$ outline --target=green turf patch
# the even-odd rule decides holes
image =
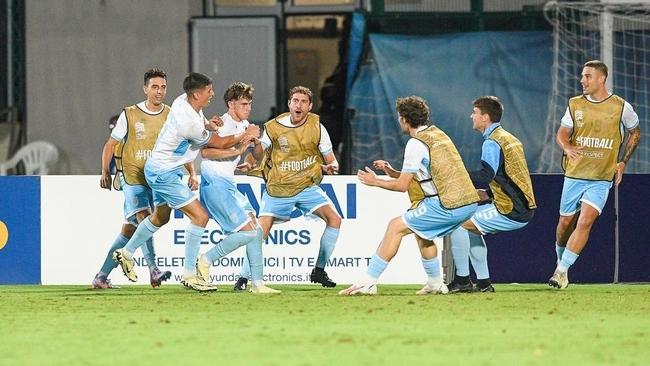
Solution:
[[[258,295],[231,292],[231,286],[221,286],[217,293],[202,294],[186,290],[177,285],[165,285],[157,290],[142,286],[127,286],[112,290],[94,290],[81,286],[0,286],[0,365],[114,365],[118,364],[169,365],[416,365],[647,365],[650,359],[650,285],[573,285],[561,292],[542,285],[495,285],[497,293],[419,296],[413,294],[419,286],[379,286],[380,295],[372,297],[341,297],[335,290],[312,286],[271,286],[283,290],[281,295]]]

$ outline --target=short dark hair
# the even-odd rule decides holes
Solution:
[[[184,79],[183,84],[183,89],[185,93],[189,94],[199,89],[201,89],[209,85],[213,84],[213,80],[204,74],[192,72]]]
[[[404,118],[409,126],[415,128],[419,126],[426,125],[429,123],[429,107],[423,98],[416,96],[410,96],[402,98],[397,98],[396,103],[396,108],[398,115]]]
[[[599,60],[593,60],[586,62],[583,67],[591,67],[597,70],[598,70],[604,74],[607,79],[608,75],[608,69],[607,65],[603,62]]]
[[[228,101],[235,101],[241,99],[239,98],[244,98],[248,100],[253,100],[253,94],[254,90],[253,86],[242,82],[235,82],[230,84],[224,93],[223,97],[227,108],[228,106]]]
[[[290,89],[289,94],[289,99],[290,101],[294,94],[298,93],[307,95],[309,99],[310,103],[312,102],[313,94],[311,90],[309,88],[302,86],[299,85],[294,87]]]
[[[157,68],[154,68],[147,70],[144,75],[144,86],[148,85],[149,80],[153,78],[160,77],[166,80],[166,73],[161,69]]]
[[[500,101],[496,96],[484,96],[478,98],[473,101],[473,106],[479,109],[483,113],[489,115],[491,122],[495,123],[500,121],[504,111],[503,105]]]

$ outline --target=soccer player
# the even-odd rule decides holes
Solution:
[[[125,108],[115,120],[111,119],[111,134],[104,146],[102,153],[102,173],[99,187],[111,190],[111,162],[116,161],[117,169],[113,185],[118,190],[122,190],[124,194],[124,215],[126,222],[108,252],[101,268],[92,281],[93,288],[103,289],[116,287],[109,282],[108,275],[117,265],[112,258],[113,251],[124,247],[140,222],[150,215],[153,204],[152,193],[144,177],[144,164],[154,145],[157,137],[166,119],[170,109],[163,101],[166,95],[166,73],[162,70],[153,68],[145,72],[143,90],[147,100]],[[150,271],[150,282],[152,287],[157,287],[171,276],[171,272],[159,270],[156,264],[152,238],[141,248]]]
[[[563,150],[563,166],[565,174],[560,205],[560,215],[556,231],[556,252],[558,261],[557,266],[549,282],[550,286],[560,289],[566,288],[569,284],[567,272],[570,267],[577,259],[587,242],[592,225],[601,212],[606,202],[613,181],[618,186],[622,180],[626,165],[640,141],[641,135],[638,117],[630,104],[620,97],[609,92],[605,85],[608,74],[607,64],[597,60],[585,62],[581,75],[582,95],[571,98],[556,137],[556,141]],[[624,140],[624,126],[629,135],[622,158],[618,160],[620,147]]]
[[[397,179],[380,180],[370,168],[358,172],[358,178],[363,184],[401,192],[407,191],[412,180],[418,180],[424,197],[416,207],[391,220],[376,253],[371,258],[365,278],[359,282],[339,292],[340,295],[377,294],[377,281],[390,261],[395,256],[404,236],[413,233],[426,240],[432,240],[450,233],[472,216],[476,209],[479,198],[472,184],[458,151],[449,137],[434,125],[429,125],[429,107],[422,98],[414,96],[398,98],[396,102],[398,122],[403,132],[411,136],[406,145],[402,170]],[[422,261],[429,278],[426,287],[428,293],[446,293],[447,289],[440,274],[440,265],[437,255],[428,262]]]
[[[427,276],[427,281],[424,287],[415,293],[421,295],[447,293],[444,286],[439,286],[438,276],[440,276],[440,264],[437,258],[437,249],[434,242],[423,238],[416,234],[415,238],[421,253],[423,267]],[[410,209],[415,209],[426,196],[418,180],[412,179],[409,184],[407,191],[411,204]],[[374,168],[382,171],[391,178],[398,179],[401,173],[393,168],[388,161],[382,160],[377,160],[372,162]]]
[[[263,230],[266,239],[274,222],[288,221],[292,212],[296,207],[304,213],[314,214],[325,221],[326,227],[320,240],[320,247],[315,266],[310,275],[310,282],[319,283],[324,287],[335,287],[336,283],[331,280],[324,269],[335,247],[339,234],[341,220],[332,203],[323,190],[319,187],[323,174],[338,174],[339,165],[332,150],[332,146],[328,133],[321,123],[318,115],[311,113],[313,93],[307,87],[297,86],[289,90],[288,111],[265,123],[265,129],[261,139],[253,151],[255,158],[261,161],[257,168],[252,170],[249,174],[263,177],[266,182],[266,190],[263,194],[259,215],[259,223]],[[245,261],[237,286],[245,286],[244,280],[248,277],[248,266]]]
[[[246,152],[250,145],[249,141],[243,141],[229,149],[204,148],[201,153],[203,158],[201,165],[202,179],[200,189],[200,200],[213,219],[217,221],[227,237],[213,248],[199,257],[197,268],[203,278],[208,279],[210,268],[213,262],[233,251],[241,246],[246,245],[246,255],[250,262],[252,281],[250,292],[257,293],[281,293],[264,285],[262,277],[263,273],[263,258],[262,253],[263,231],[257,224],[254,210],[244,195],[238,191],[234,179],[234,173],[240,161],[241,155]],[[223,137],[244,134],[249,124],[248,120],[252,106],[254,88],[242,82],[237,82],[230,85],[224,93],[224,101],[228,110],[220,117],[224,124],[218,129],[218,134]],[[256,139],[255,144],[261,143]]]
[[[514,136],[503,128],[500,123],[503,112],[503,105],[496,96],[484,96],[474,100],[471,116],[474,129],[481,133],[484,139],[481,156],[482,169],[468,172],[475,186],[490,188],[492,202],[479,207],[471,218],[451,234],[452,249],[456,270],[455,280],[448,286],[451,293],[460,292],[495,292],[490,280],[487,259],[487,248],[483,239],[483,235],[520,229],[527,225],[533,215],[536,205],[531,181],[522,143]],[[477,283],[475,289],[469,278],[469,256],[477,276]],[[479,195],[485,195],[484,191],[479,191]]]
[[[170,112],[149,159],[145,165],[145,177],[153,192],[154,204],[157,210],[152,215],[143,220],[125,247],[114,252],[113,258],[119,262],[125,275],[133,282],[137,281],[137,276],[133,269],[134,263],[132,258],[133,252],[152,236],[163,225],[168,222],[172,208],[181,210],[191,221],[186,231],[184,273],[181,282],[185,287],[203,292],[217,290],[195,269],[199,252],[201,239],[208,221],[208,214],[192,192],[192,188],[182,182],[183,166],[191,165],[198,154],[201,147],[208,146],[220,148],[229,148],[241,142],[252,141],[259,136],[259,128],[253,125],[249,126],[244,134],[237,136],[222,137],[207,130],[206,126],[215,130],[214,124],[221,123],[219,117],[214,117],[209,124],[201,110],[208,105],[214,95],[212,80],[201,73],[191,73],[184,79],[183,86],[185,93],[176,98],[172,105]]]

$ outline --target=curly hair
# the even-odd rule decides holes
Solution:
[[[226,107],[228,107],[228,101],[236,101],[242,98],[249,100],[249,101],[253,99],[254,86],[241,82],[235,82],[230,84],[224,93],[224,96],[223,96]]]
[[[409,96],[402,98],[397,98],[396,103],[396,109],[400,117],[405,118],[407,124],[413,128],[429,124],[429,107],[423,98],[416,96]]]

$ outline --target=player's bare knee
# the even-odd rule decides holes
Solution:
[[[194,213],[194,218],[193,216],[192,221],[195,225],[199,226],[204,227],[207,225],[209,218],[208,213],[203,209],[201,209]]]
[[[401,232],[402,230],[402,223],[401,218],[397,217],[399,218],[393,218],[389,223],[386,233],[389,234],[397,234]]]
[[[121,231],[121,234],[126,237],[129,238],[132,236],[136,229],[136,227],[130,224],[123,224]]]
[[[158,218],[158,222],[160,223],[160,226],[167,224],[170,220],[170,217],[168,216],[163,216]]]
[[[341,217],[336,214],[333,214],[329,216],[327,220],[327,226],[335,228],[340,228],[342,222]]]
[[[581,218],[577,221],[576,228],[578,230],[585,230],[589,231],[593,225],[595,221],[595,217],[587,217],[581,216]]]
[[[562,230],[563,231],[567,229],[571,224],[573,217],[574,216],[560,216],[558,223],[558,228]]]
[[[150,215],[150,212],[147,210],[143,210],[136,213],[136,218],[138,222],[140,222]]]

